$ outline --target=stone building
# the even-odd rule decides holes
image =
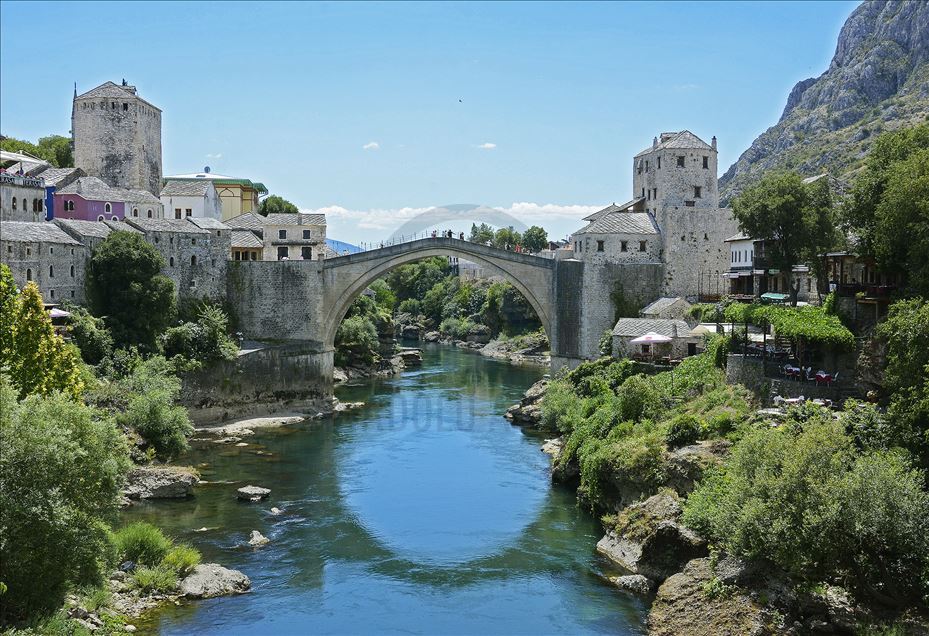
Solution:
[[[179,299],[198,299],[205,298],[220,300],[226,297],[226,265],[230,249],[230,238],[231,230],[216,228],[205,229],[188,220],[136,218],[129,217],[126,223],[144,233],[146,239],[161,253],[165,260],[164,274],[174,280]]]
[[[324,214],[271,214],[263,216],[253,212],[229,219],[226,223],[235,230],[252,232],[262,240],[262,256],[257,260],[320,260],[325,258],[326,220]],[[236,235],[241,239],[244,235]]]
[[[160,193],[162,182],[161,110],[139,96],[135,87],[129,85],[123,80],[121,86],[109,81],[79,96],[75,90],[72,107],[72,129],[75,165],[90,176],[98,177],[111,186],[132,190],[144,190],[156,196]]]
[[[243,229],[232,230],[231,237],[231,258],[235,261],[253,261],[262,260],[263,246],[259,233],[251,230]]]
[[[128,217],[143,218],[163,218],[163,208],[160,200],[149,192],[142,190],[132,190],[110,186],[97,177],[80,177],[63,187],[57,189],[54,195],[55,216],[58,218],[97,221],[124,220]]]
[[[218,220],[222,220],[222,203],[212,180],[191,181],[175,180],[168,180],[162,190],[160,198],[169,218],[179,219],[186,218],[212,218]]]
[[[33,281],[37,284],[46,303],[52,304],[64,301],[84,302],[84,278],[86,258],[86,248],[55,224],[43,221],[29,222],[3,221],[0,225],[0,260],[10,267],[17,286],[22,287]]]
[[[590,223],[572,236],[575,257],[587,263],[598,264],[609,262],[632,263],[660,263],[662,248],[661,234],[653,216],[644,210],[642,199],[637,199],[621,206],[613,204],[585,218]]]
[[[114,231],[126,231],[136,233],[141,232],[125,223],[117,221],[90,221],[70,219],[56,219],[52,222],[63,230],[86,248],[85,255],[88,260],[92,257],[94,250]]]
[[[257,213],[260,198],[268,194],[267,188],[261,183],[254,182],[249,179],[215,174],[207,166],[203,172],[197,173],[174,175],[166,177],[167,182],[194,182],[211,181],[214,185],[221,203],[221,220],[226,221],[235,217],[252,212]]]
[[[681,297],[663,297],[654,301],[645,307],[640,312],[640,317],[645,318],[676,319],[684,319],[688,311],[692,305],[685,299]]]
[[[4,172],[0,174],[0,220],[5,221],[36,222],[46,220],[46,207],[45,203],[46,193],[44,180],[40,177],[31,177]]]
[[[677,319],[620,318],[612,330],[613,344],[613,356],[618,357],[633,357],[658,358],[666,356],[677,359],[696,354],[698,346],[702,343],[702,337],[691,335],[691,329],[687,322]],[[670,342],[659,344],[633,344],[631,341],[648,333],[654,333],[671,338]]]
[[[816,277],[807,265],[795,264],[789,274],[772,267],[765,253],[765,241],[751,238],[742,232],[727,238],[725,242],[729,247],[729,269],[723,274],[726,285],[725,293],[738,300],[749,301],[757,299],[784,300],[790,293],[789,286],[791,282],[799,288],[797,299],[802,302],[816,302],[818,298]]]

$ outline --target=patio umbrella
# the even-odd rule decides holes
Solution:
[[[648,344],[667,343],[674,340],[670,337],[653,332],[649,332],[630,341],[633,344]]]
[[[71,316],[70,312],[56,308],[52,308],[49,312],[50,317],[54,319],[55,318],[62,318]]]

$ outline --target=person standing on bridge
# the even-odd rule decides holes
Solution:
[[[432,238],[436,238],[437,237],[437,233],[436,230],[432,230],[431,236]]]
[[[463,232],[459,232],[459,240],[464,240],[464,234]]]

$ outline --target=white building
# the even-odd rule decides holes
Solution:
[[[265,216],[255,213],[246,213],[228,220],[226,224],[234,230],[233,245],[235,249],[247,252],[251,248],[242,242],[242,231],[250,231],[261,240],[262,248],[260,260],[321,260],[327,257],[328,251],[325,245],[326,231],[326,220],[323,214],[294,213],[271,214]],[[249,253],[247,260],[253,260]]]
[[[210,218],[218,220],[222,220],[222,203],[212,180],[205,179],[200,181],[178,180],[168,180],[161,192],[160,197],[167,218],[179,219],[188,218]]]

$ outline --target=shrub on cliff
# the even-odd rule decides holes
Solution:
[[[668,424],[665,434],[665,440],[670,448],[675,448],[692,444],[698,440],[703,430],[703,425],[700,419],[693,415],[689,414],[682,414],[673,418]]]
[[[227,314],[220,306],[204,302],[197,310],[196,319],[168,329],[159,338],[165,356],[171,358],[177,356],[191,361],[204,362],[235,359],[239,346],[229,335],[229,322]]]
[[[929,591],[929,531],[924,522],[929,516],[929,495],[923,489],[923,474],[910,468],[904,454],[882,451],[857,454],[852,440],[827,411],[775,429],[765,428],[754,431],[737,443],[724,467],[711,473],[686,500],[684,522],[738,555],[769,560],[799,578],[814,582],[830,578],[890,604],[918,599]]]
[[[375,326],[369,319],[359,316],[352,316],[343,320],[339,326],[335,340],[335,365],[344,366],[362,364],[371,364],[375,362],[378,356],[378,338]]]
[[[0,623],[36,617],[59,607],[68,586],[99,581],[99,556],[108,552],[108,534],[105,523],[115,514],[120,496],[120,486],[129,462],[125,439],[109,419],[100,418],[99,412],[57,394],[46,397],[32,395],[19,404],[6,376],[0,376],[0,579],[8,588],[2,598]]]
[[[112,353],[114,345],[112,335],[105,325],[103,320],[92,315],[84,307],[73,305],[66,308],[71,314],[69,325],[69,332],[73,342],[78,348],[84,361],[91,365],[97,365],[105,358]]]

